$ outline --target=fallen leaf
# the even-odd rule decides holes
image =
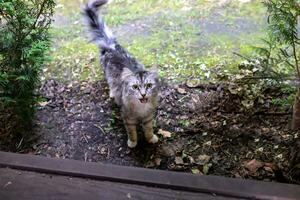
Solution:
[[[187,93],[185,89],[183,88],[178,88],[177,90],[179,94],[186,94]]]
[[[156,166],[159,166],[161,163],[162,159],[160,158],[155,158],[155,160],[154,161]]]
[[[283,157],[283,155],[281,154],[279,154],[275,156],[275,158],[282,159]]]
[[[241,103],[244,107],[248,109],[252,107],[253,107],[254,103],[254,101],[250,100],[245,100],[241,101]]]
[[[203,165],[209,162],[209,161],[211,157],[207,155],[203,154],[205,155],[199,155],[197,159],[197,164]]]
[[[209,146],[210,146],[212,142],[210,141],[208,141],[203,144]]]
[[[194,88],[199,86],[200,82],[199,84],[199,80],[193,79],[191,79],[187,81],[186,86],[190,88]]]
[[[147,168],[152,168],[156,166],[157,165],[153,162],[155,161],[150,161],[146,163],[145,166]]]
[[[43,102],[39,102],[39,104],[38,102],[39,106],[43,107],[47,105],[49,102],[45,101]]]
[[[176,157],[175,158],[175,164],[179,165],[184,163],[182,158],[178,156]]]
[[[271,169],[276,169],[276,165],[275,165],[272,163],[265,163],[263,164],[267,167],[273,168]]]
[[[252,159],[252,160],[246,163],[245,166],[251,173],[255,173],[258,169],[264,166],[264,163],[256,160],[257,159]]]
[[[194,174],[199,174],[200,172],[200,170],[196,168],[192,168],[194,169],[191,169],[191,172]]]
[[[234,172],[234,177],[237,178],[241,178],[241,176],[237,171],[235,174]]]
[[[190,156],[188,156],[189,162],[192,164],[196,163],[195,162],[194,158]]]
[[[202,170],[204,174],[208,174],[208,173],[210,166],[207,164],[204,165]]]
[[[265,150],[263,149],[265,148],[261,147],[255,150],[258,152],[263,152]]]
[[[158,134],[162,135],[164,139],[165,138],[170,138],[172,134],[171,132],[160,129],[158,130]]]
[[[273,169],[270,167],[266,166],[262,167],[265,169],[263,170],[273,173]]]

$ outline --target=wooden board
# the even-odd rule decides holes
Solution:
[[[165,189],[169,189],[192,192],[215,194],[217,195],[253,199],[288,199],[293,200],[300,199],[300,186],[296,185],[274,183],[237,179],[228,178],[213,176],[202,176],[190,174],[140,168],[128,167],[95,163],[85,163],[80,161],[72,160],[53,159],[44,157],[29,155],[0,152],[0,166],[5,167],[22,170],[27,170],[44,173],[70,176],[75,177],[88,178],[96,180],[106,181],[153,187]]]
[[[228,198],[220,196],[215,196],[207,194],[172,190],[155,188],[135,185],[131,185],[105,181],[98,181],[79,178],[70,178],[66,176],[63,176],[44,174],[33,172],[24,171],[2,168],[0,171],[0,199],[7,200],[15,200],[19,199],[26,200],[42,200],[46,199],[61,200],[83,200],[81,199],[90,200],[98,199],[101,200],[111,200],[132,199],[143,200],[141,199],[150,200],[172,200],[176,199],[185,200],[239,200],[234,198]]]

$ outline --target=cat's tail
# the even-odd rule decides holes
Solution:
[[[83,9],[83,14],[85,18],[86,23],[88,27],[89,32],[91,35],[91,41],[96,43],[97,44],[98,44],[101,49],[115,49],[116,40],[112,33],[108,28],[101,17],[99,17],[98,12],[97,12],[99,8],[100,7],[108,2],[108,0],[90,0]]]

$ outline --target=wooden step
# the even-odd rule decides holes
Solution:
[[[75,160],[49,158],[25,154],[19,154],[4,152],[0,152],[0,167],[4,168],[6,167],[21,171],[31,171],[36,173],[35,177],[39,177],[38,173],[43,173],[49,175],[58,175],[62,176],[75,177],[83,180],[90,179],[99,183],[104,182],[112,184],[124,184],[135,187],[142,187],[154,189],[171,190],[179,192],[186,192],[190,194],[209,195],[209,199],[217,199],[217,197],[229,197],[247,199],[288,199],[293,200],[300,199],[300,186],[296,185],[267,182],[228,178],[215,176],[205,176],[183,173],[149,169],[112,165],[98,163],[77,161]],[[2,169],[0,176],[1,180],[6,176]],[[157,191],[157,196],[164,193]],[[1,187],[1,194],[5,193]],[[58,182],[53,185],[55,185],[59,186]],[[30,185],[30,181],[25,181]],[[39,184],[40,191],[42,186]]]

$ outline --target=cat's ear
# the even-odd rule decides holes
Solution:
[[[121,80],[123,81],[127,79],[129,77],[133,75],[133,72],[129,69],[125,67],[125,69],[124,67],[121,75]]]
[[[155,78],[158,78],[158,68],[155,66],[154,66],[150,68],[149,71],[151,75]]]

